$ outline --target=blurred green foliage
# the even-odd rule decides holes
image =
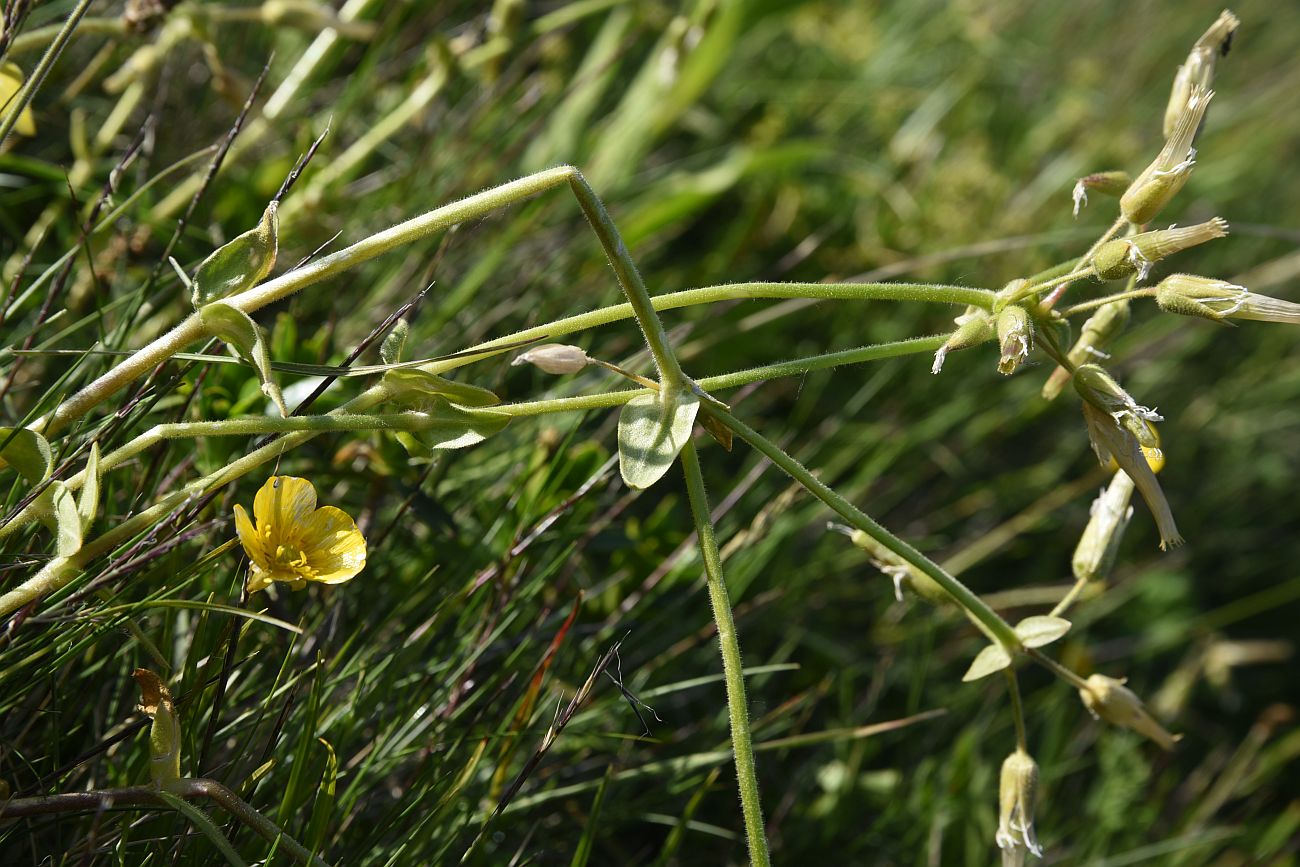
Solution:
[[[143,782],[149,755],[129,671],[143,664],[170,679],[188,741],[184,771],[218,778],[337,864],[457,863],[514,864],[724,864],[745,858],[715,642],[680,478],[634,496],[613,468],[614,413],[522,419],[484,445],[421,463],[385,435],[323,436],[284,457],[278,471],[312,478],[323,501],[348,508],[370,538],[370,565],[352,584],[252,602],[303,629],[300,635],[202,608],[237,602],[243,569],[236,551],[204,557],[232,537],[231,504],[249,503],[262,478],[246,478],[91,572],[101,595],[76,593],[19,620],[0,640],[0,777],[22,796]],[[590,3],[528,4],[495,61],[454,67],[436,97],[345,173],[339,158],[437,74],[439,59],[488,38],[484,3],[374,3],[370,40],[344,42],[254,144],[237,151],[205,191],[172,254],[190,270],[215,247],[253,226],[297,157],[328,124],[331,133],[282,209],[280,272],[325,243],[336,248],[445,202],[561,161],[580,166],[609,206],[654,293],[740,280],[924,279],[994,288],[1081,253],[1115,213],[1098,194],[1076,222],[1069,214],[1073,179],[1096,169],[1140,170],[1155,152],[1172,72],[1221,7],[1204,2],[782,2]],[[1024,671],[1029,737],[1046,789],[1037,824],[1051,864],[1295,864],[1300,826],[1292,637],[1300,591],[1300,330],[1255,322],[1228,329],[1140,305],[1110,364],[1132,395],[1164,413],[1165,487],[1189,545],[1166,555],[1140,503],[1109,588],[1080,605],[1059,655],[1077,669],[1125,677],[1185,739],[1172,756],[1089,719],[1074,694],[1036,669]],[[958,682],[983,639],[959,617],[894,600],[892,584],[826,524],[827,511],[740,444],[731,454],[701,440],[746,663],[769,834],[777,863],[986,865],[995,859],[997,768],[1014,743],[1001,681]],[[771,382],[724,396],[746,418],[868,512],[939,560],[963,560],[963,579],[1011,617],[1044,612],[1069,578],[1069,558],[1100,480],[1073,397],[1041,401],[1046,362],[1003,379],[988,348],[954,354],[939,377],[921,356]],[[5,346],[135,348],[186,313],[187,292],[161,258],[177,221],[162,183],[104,234],[82,244],[76,202],[92,202],[138,129],[152,118],[140,155],[121,175],[115,202],[169,164],[223,138],[264,63],[272,90],[312,40],[297,29],[228,20],[175,44],[143,79],[140,105],[69,190],[79,128],[94,136],[119,100],[102,83],[153,36],[78,36],[34,100],[38,137],[12,140],[0,158],[0,255],[38,274],[68,250],[83,247],[46,324],[36,297],[3,322]],[[336,365],[391,312],[433,283],[413,317],[408,352],[426,356],[618,300],[618,287],[572,199],[556,193],[383,257],[262,312],[276,361]],[[1196,174],[1166,215],[1182,225],[1222,214],[1234,233],[1160,266],[1230,279],[1297,301],[1300,6],[1251,0],[1234,6],[1244,24],[1220,70]],[[949,328],[957,310],[880,304],[749,302],[666,314],[686,370],[697,376]],[[4,863],[208,864],[219,856],[180,816],[119,812],[18,821],[0,829]],[[61,460],[92,431],[114,445],[157,423],[263,411],[264,400],[247,368],[176,362],[156,373],[128,412],[97,416],[55,444]],[[104,480],[108,521],[249,450],[246,440],[166,443]],[[14,424],[107,367],[111,357],[7,356],[3,419]],[[603,372],[556,380],[497,357],[460,375],[515,401],[608,386]],[[564,703],[615,641],[620,657],[499,817],[491,814]],[[578,339],[591,353],[644,371],[636,328],[629,322]],[[765,748],[774,739],[881,723],[934,709],[947,712],[885,733]],[[29,532],[5,540],[3,582],[20,581],[49,545]],[[32,10],[26,29],[61,20],[73,3],[54,0]],[[51,231],[33,250],[22,239],[48,208]],[[331,752],[339,757],[336,801],[321,800]],[[244,857],[266,857],[260,839],[230,831]],[[344,379],[314,405],[327,410],[356,388]],[[541,34],[538,23],[569,12],[572,21]],[[6,478],[6,514],[24,493]]]

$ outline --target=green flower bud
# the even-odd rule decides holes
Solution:
[[[1223,10],[1216,20],[1194,45],[1186,61],[1179,67],[1174,80],[1164,119],[1164,135],[1168,138],[1176,128],[1179,116],[1196,88],[1208,89],[1212,82],[1216,60],[1219,54],[1226,56],[1230,49],[1232,38],[1240,22],[1230,10]]]
[[[903,590],[905,586],[917,595],[933,604],[951,604],[952,599],[942,587],[930,577],[910,564],[862,530],[831,523],[827,528],[847,535],[854,546],[868,553],[871,564],[893,580],[896,600],[903,602]]]
[[[1156,447],[1160,444],[1153,430],[1144,422],[1164,420],[1155,410],[1141,406],[1102,368],[1094,364],[1084,364],[1077,368],[1074,377],[1074,383],[1077,391],[1087,403],[1109,415],[1143,446]]]
[[[1085,706],[1094,717],[1116,725],[1132,729],[1154,741],[1165,750],[1172,750],[1180,736],[1172,735],[1157,723],[1137,696],[1125,687],[1125,679],[1118,680],[1094,673],[1086,682],[1086,687],[1078,691]]]
[[[1089,191],[1095,191],[1117,197],[1121,196],[1131,183],[1131,177],[1126,171],[1109,171],[1091,174],[1079,179],[1072,190],[1073,213],[1076,218],[1081,208],[1087,205],[1087,196]]]
[[[1034,818],[1039,790],[1039,769],[1035,761],[1023,750],[1017,749],[1004,760],[1001,770],[999,796],[999,822],[995,840],[1004,855],[1004,862],[1023,863],[1024,853],[1029,852],[1041,859],[1043,852],[1036,838],[1034,827]]]
[[[1300,304],[1253,293],[1241,286],[1214,279],[1185,274],[1176,274],[1166,278],[1156,286],[1156,301],[1159,307],[1166,312],[1203,317],[1220,322],[1230,318],[1300,324]]]
[[[998,366],[998,371],[1005,375],[1011,374],[1026,360],[1033,345],[1033,325],[1028,313],[1023,307],[1013,305],[1005,308],[998,314],[996,324],[1001,355]]]
[[[948,353],[980,344],[992,338],[996,334],[989,313],[981,308],[973,305],[967,307],[966,312],[954,320],[958,327],[950,336],[947,342],[937,350],[932,367],[932,374],[937,374],[941,371]]]
[[[180,779],[180,754],[182,743],[182,735],[172,699],[167,688],[156,674],[149,670],[141,668],[132,673],[143,695],[139,709],[152,719],[150,738],[150,773],[153,784],[164,791],[172,788]]]
[[[1066,355],[1069,361],[1076,366],[1098,359],[1104,360],[1110,357],[1103,349],[1122,332],[1129,320],[1129,301],[1125,299],[1110,302],[1098,308],[1082,327],[1079,338]],[[1049,401],[1055,399],[1071,377],[1070,371],[1058,366],[1043,387],[1042,396]]]
[[[1160,212],[1185,184],[1195,164],[1196,152],[1192,145],[1214,92],[1202,88],[1193,89],[1175,127],[1157,157],[1138,177],[1123,195],[1120,204],[1123,215],[1130,223],[1141,224],[1149,222]]]
[[[1113,566],[1120,542],[1133,512],[1130,502],[1134,487],[1132,479],[1122,471],[1117,471],[1107,486],[1092,504],[1089,519],[1076,547],[1072,560],[1073,575],[1080,581],[1103,580]]]
[[[1228,224],[1223,219],[1216,217],[1209,221],[1188,227],[1178,227],[1141,233],[1128,238],[1112,240],[1102,245],[1094,255],[1092,265],[1097,276],[1105,280],[1122,279],[1136,274],[1139,281],[1145,280],[1153,264],[1165,257],[1216,238],[1225,237],[1228,233]]]

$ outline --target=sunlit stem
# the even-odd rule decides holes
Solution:
[[[687,442],[681,453],[681,460],[686,479],[689,501],[695,525],[721,652],[729,713],[731,739],[751,864],[764,867],[770,864],[757,779],[739,643],[698,456],[693,443]]]
[[[1145,288],[1137,289],[1121,292],[1073,305],[1060,311],[1062,316],[1071,317],[1080,313],[1088,312],[1112,302],[1137,298],[1155,297],[1156,290],[1150,286]]]
[[[1089,582],[1086,578],[1079,578],[1057,605],[1050,611],[1050,616],[1057,617],[1063,617],[1073,605]]]
[[[656,351],[656,362],[680,372],[662,340],[663,330],[644,286],[607,214],[573,167],[563,165],[496,187],[434,210],[370,236],[349,247],[224,300],[248,314],[385,253],[465,221],[474,219],[570,182],[599,237],[628,297],[631,312],[637,317],[649,341],[663,343]],[[129,383],[196,342],[211,335],[195,313],[68,398],[52,412],[33,423],[32,428],[50,437],[85,415]],[[940,286],[945,297],[963,296],[991,303],[991,292]],[[797,296],[775,294],[761,297],[834,297],[834,285],[816,289],[802,289]],[[725,287],[716,287],[721,298],[726,295]],[[791,284],[796,287],[822,286],[818,284]],[[752,284],[777,287],[782,284]],[[924,287],[935,293],[937,287]]]

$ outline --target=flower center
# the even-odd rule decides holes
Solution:
[[[277,571],[281,570],[294,573],[304,578],[314,578],[317,572],[310,565],[305,551],[299,546],[288,540],[281,540],[271,548],[271,558],[273,567]]]

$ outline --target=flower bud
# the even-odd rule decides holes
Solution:
[[[1172,750],[1179,736],[1172,735],[1157,723],[1137,696],[1124,686],[1125,679],[1118,680],[1099,674],[1094,674],[1086,680],[1086,687],[1078,691],[1085,706],[1094,717],[1118,726],[1129,728],[1149,738],[1166,750]]]
[[[1134,487],[1132,479],[1122,471],[1117,471],[1108,485],[1091,505],[1090,518],[1077,544],[1072,560],[1073,575],[1080,581],[1103,580],[1112,568],[1122,536],[1133,513],[1130,503]]]
[[[182,743],[182,735],[171,696],[167,688],[153,671],[141,668],[134,671],[133,675],[141,691],[142,699],[139,709],[152,719],[150,738],[150,774],[153,785],[166,791],[180,780],[180,754]]]
[[[1300,324],[1300,304],[1253,293],[1239,285],[1194,275],[1176,274],[1166,278],[1156,286],[1156,302],[1161,309],[1167,312],[1203,317],[1220,322],[1230,318]]]
[[[1220,14],[1218,18],[1194,45],[1185,62],[1179,67],[1174,80],[1164,119],[1164,134],[1167,138],[1172,135],[1183,108],[1196,88],[1208,88],[1212,82],[1215,63],[1219,54],[1226,56],[1229,52],[1233,35],[1240,22],[1233,13],[1225,9]]]
[[[1077,217],[1081,208],[1087,205],[1087,195],[1090,190],[1118,197],[1122,195],[1131,183],[1131,178],[1127,172],[1121,171],[1109,171],[1090,174],[1077,180],[1072,192],[1073,208],[1073,215]]]
[[[1094,255],[1092,264],[1095,274],[1103,280],[1123,279],[1136,274],[1139,281],[1145,280],[1153,263],[1165,257],[1216,238],[1225,237],[1228,233],[1228,224],[1223,219],[1216,217],[1211,220],[1194,226],[1178,227],[1141,233],[1128,238],[1112,240],[1102,245]]]
[[[1110,357],[1103,349],[1122,332],[1129,320],[1129,300],[1111,301],[1098,308],[1082,327],[1079,338],[1066,355],[1069,361],[1076,366],[1098,359],[1104,360]],[[1048,400],[1054,399],[1071,378],[1070,371],[1058,366],[1044,386],[1042,396]]]
[[[1158,447],[1159,441],[1151,427],[1143,422],[1164,420],[1155,410],[1141,406],[1102,368],[1094,364],[1084,364],[1077,368],[1073,378],[1076,389],[1086,402],[1111,416],[1143,446]]]
[[[1023,863],[1024,850],[1042,858],[1042,850],[1036,839],[1034,820],[1039,787],[1039,769],[1035,761],[1024,750],[1018,749],[1005,759],[1001,769],[999,797],[999,823],[995,838],[996,843],[1004,852],[1004,862],[1009,855],[1015,863]]]
[[[579,372],[591,361],[583,350],[575,346],[559,344],[545,344],[530,349],[513,359],[512,366],[518,366],[524,364],[532,364],[547,373],[559,375]]]
[[[1100,462],[1105,465],[1113,459],[1132,480],[1155,517],[1161,537],[1161,549],[1175,547],[1183,542],[1166,499],[1143,449],[1160,449],[1159,437],[1149,422],[1162,420],[1154,411],[1138,405],[1106,372],[1096,365],[1086,364],[1077,368],[1074,379],[1076,389],[1084,399],[1082,407],[1090,441]]]
[[[1195,163],[1196,152],[1192,145],[1214,92],[1202,88],[1193,88],[1174,128],[1157,157],[1135,180],[1121,198],[1120,206],[1124,216],[1130,223],[1141,224],[1149,222],[1160,212],[1185,184]]]
[[[987,311],[979,307],[972,305],[960,316],[954,320],[958,327],[950,336],[946,343],[937,350],[932,367],[932,374],[938,374],[942,369],[948,352],[969,348],[991,339],[995,333],[992,321]]]
[[[1012,305],[1005,308],[998,314],[996,324],[1001,356],[998,366],[998,371],[1005,375],[1013,373],[1027,357],[1033,345],[1033,325],[1027,312],[1023,307]]]
[[[862,530],[831,523],[827,528],[847,534],[854,546],[868,553],[871,564],[893,580],[896,599],[902,603],[904,586],[932,604],[950,604],[952,599],[943,588],[929,576],[905,561],[892,551]]]

